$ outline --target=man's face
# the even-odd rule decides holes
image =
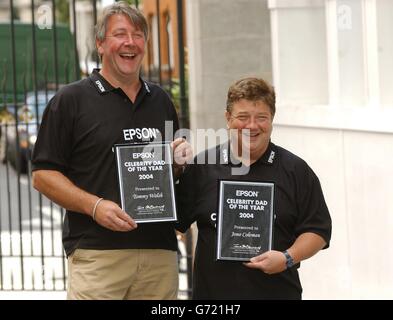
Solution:
[[[127,16],[122,14],[117,14],[110,16],[107,22],[105,38],[102,42],[97,40],[97,46],[98,52],[102,57],[102,73],[119,80],[130,79],[130,77],[139,77],[140,66],[145,53],[145,48],[146,40],[142,31],[136,29]]]
[[[233,104],[231,113],[226,112],[227,124],[229,129],[231,129],[231,139],[234,139],[237,144],[239,151],[243,150],[249,152],[250,158],[255,160],[261,157],[266,150],[269,143],[272,131],[272,122],[273,118],[269,106],[261,100],[255,101],[251,101],[244,99],[242,99]]]

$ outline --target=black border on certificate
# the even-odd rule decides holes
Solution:
[[[217,235],[216,258],[218,260],[241,261],[248,261],[252,257],[272,249],[273,237],[274,209],[274,194],[275,184],[271,182],[245,181],[233,180],[219,180],[218,205],[217,228]],[[268,235],[267,239],[261,239],[261,242],[267,242],[267,245],[264,250],[256,253],[250,256],[238,254],[232,255],[227,255],[222,253],[222,246],[226,244],[223,243],[223,226],[225,218],[224,215],[224,209],[223,204],[225,200],[224,197],[225,187],[230,185],[247,186],[254,186],[272,189],[270,191],[268,225]]]
[[[114,145],[114,150],[116,158],[117,171],[121,204],[121,208],[125,211],[138,223],[163,222],[173,221],[177,221],[177,217],[175,197],[173,173],[172,162],[171,149],[170,142],[163,142],[161,143],[153,142],[151,143],[120,144]],[[120,150],[124,148],[130,149],[137,148],[141,148],[141,147],[145,148],[146,147],[152,148],[159,147],[163,147],[165,151],[165,155],[164,159],[170,159],[169,163],[165,163],[164,166],[166,168],[169,178],[169,183],[170,195],[169,197],[171,206],[170,211],[173,213],[169,216],[164,217],[144,218],[138,219],[137,217],[133,217],[132,212],[127,212],[125,196],[124,187],[124,179],[123,172],[121,164],[122,162]],[[168,199],[168,196],[165,197]]]

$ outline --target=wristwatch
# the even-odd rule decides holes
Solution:
[[[286,261],[286,267],[289,268],[293,267],[295,263],[294,262],[293,258],[291,256],[286,249],[283,253],[285,255]]]

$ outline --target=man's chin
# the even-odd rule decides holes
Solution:
[[[250,145],[248,150],[250,155],[253,159],[261,157],[263,153],[262,150],[264,148],[261,148],[261,143],[257,144],[252,144]]]
[[[260,144],[254,143],[250,142],[252,143],[243,143],[243,147],[245,150],[249,150],[251,152],[249,153],[256,152],[259,148],[260,150]]]

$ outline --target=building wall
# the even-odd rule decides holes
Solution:
[[[251,75],[261,76],[274,83],[278,96],[277,113],[274,120],[273,141],[304,158],[319,176],[333,221],[333,232],[330,248],[303,262],[300,271],[305,299],[393,299],[393,248],[393,203],[391,199],[393,170],[391,164],[393,153],[393,103],[390,77],[393,73],[391,61],[393,42],[390,30],[393,12],[391,0],[357,0],[249,0],[225,1],[189,0],[187,17],[188,23],[190,70],[190,103],[192,128],[219,128],[225,126],[223,115],[227,90],[230,83],[240,77]]]
[[[76,23],[76,39],[78,50],[79,64],[82,72],[85,76],[91,73],[93,69],[97,67],[95,56],[96,49],[95,40],[94,20],[93,11],[93,5],[91,1],[83,1],[75,1]],[[71,32],[74,33],[74,27],[73,22],[74,20],[72,2],[69,3],[70,21]],[[102,12],[102,7],[99,1],[97,1],[97,16]]]
[[[27,0],[16,0],[18,1],[14,1],[14,6],[17,11],[19,15],[20,20],[24,22],[31,22],[31,2]],[[34,4],[37,8],[40,4],[41,6],[42,1],[38,1],[39,2]],[[10,5],[8,4],[7,4],[8,6]]]
[[[272,140],[304,158],[319,176],[333,221],[333,232],[330,248],[319,253],[314,257],[303,262],[300,271],[305,299],[393,299],[393,275],[390,271],[393,266],[391,244],[393,240],[393,220],[392,216],[393,206],[391,196],[393,189],[389,177],[393,177],[393,168],[388,164],[393,154],[393,134],[345,130],[297,127],[276,124]]]
[[[7,3],[0,3],[0,22],[5,22],[10,21],[10,17],[9,4]]]
[[[148,21],[150,29],[150,36],[147,53],[144,62],[144,69],[146,70],[154,68],[155,64],[158,65],[157,57],[158,53],[153,51],[158,51],[158,47],[155,47],[153,43],[155,41],[154,37],[160,36],[160,54],[162,66],[162,78],[165,79],[169,77],[178,78],[179,76],[178,63],[178,37],[177,0],[159,0],[160,22],[160,32],[156,31],[158,25],[154,25],[153,21],[157,16],[157,0],[144,0],[141,8]],[[168,15],[171,23],[172,33],[172,38],[168,39],[167,28]],[[186,44],[186,28],[185,21],[183,18],[183,37],[184,35],[183,43]],[[185,6],[187,2],[183,0],[183,11],[185,12]],[[171,61],[169,51],[172,51],[173,61]]]
[[[14,12],[17,16],[17,20],[28,23],[32,21],[31,12],[31,0],[14,0],[13,3],[14,8]],[[4,0],[0,5],[0,22],[10,22],[10,5],[9,1]],[[40,15],[44,14],[45,8],[38,9],[43,5],[50,6],[50,2],[41,0],[36,0],[34,4],[35,4],[35,16],[36,22]]]
[[[187,5],[187,21],[189,64],[189,80],[190,112],[191,128],[211,128],[216,129],[224,126],[224,114],[227,88],[236,79],[243,76],[260,75],[271,81],[272,77],[271,68],[271,57],[270,34],[269,26],[270,22],[266,0],[228,0],[224,1],[216,0],[188,0]],[[203,149],[205,143],[201,142],[197,149]]]

